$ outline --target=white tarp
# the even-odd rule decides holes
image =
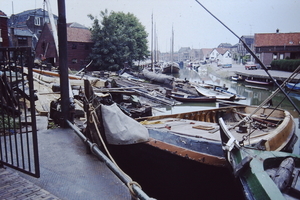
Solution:
[[[147,128],[146,128],[138,122],[123,113],[115,103],[109,106],[105,105],[101,105],[103,123],[105,131],[106,138],[108,143],[111,144],[119,145],[132,144],[149,141],[148,140],[149,138],[149,134]]]

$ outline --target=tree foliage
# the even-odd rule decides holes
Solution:
[[[130,66],[133,61],[137,61],[146,59],[148,57],[149,53],[147,45],[147,38],[148,34],[146,33],[145,28],[133,14],[129,13],[126,14],[122,12],[112,12],[108,14],[107,10],[103,11],[102,10],[100,15],[102,19],[101,23],[95,16],[89,15],[90,19],[93,20],[93,25],[91,29],[92,38],[94,45],[92,49],[91,57],[94,61],[93,63],[96,68],[102,70],[109,70],[113,71],[118,70],[122,68],[126,61]]]

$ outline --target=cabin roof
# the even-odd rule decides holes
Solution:
[[[255,45],[256,47],[265,46],[299,46],[300,44],[300,33],[258,33],[260,34],[255,34]]]

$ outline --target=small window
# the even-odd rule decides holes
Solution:
[[[72,44],[72,49],[77,49],[77,44],[73,43],[75,44]]]
[[[89,50],[89,44],[85,44],[85,50]]]
[[[35,17],[34,22],[34,23],[36,26],[40,26],[41,25],[40,21],[40,17]]]
[[[72,64],[76,64],[77,63],[77,59],[75,58],[73,59],[72,60]]]

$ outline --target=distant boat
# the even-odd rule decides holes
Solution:
[[[209,97],[210,96],[214,96],[218,99],[216,100],[228,100],[232,101],[236,99],[236,95],[231,94],[227,93],[224,93],[220,91],[219,91],[216,90],[214,89],[218,87],[205,87],[198,85],[200,86],[194,86],[198,93],[205,96]]]
[[[167,74],[174,74],[179,73],[180,69],[179,64],[175,62],[166,62],[168,63],[164,63],[162,66],[162,73]]]
[[[232,75],[231,80],[236,81],[244,81],[244,79],[240,76],[233,76]]]
[[[202,96],[197,95],[199,96],[184,94],[173,93],[167,96],[170,97],[178,101],[183,102],[214,102],[216,101],[216,97],[214,96],[209,96],[209,97],[201,95]]]
[[[224,89],[220,87],[216,87],[215,90],[221,92],[221,93],[225,93],[230,95],[234,95],[236,100],[244,100],[247,98],[245,97],[240,95],[229,91],[226,89]]]
[[[297,83],[287,83],[286,86],[288,88],[295,91],[300,91],[300,83],[295,84]]]
[[[252,84],[267,85],[273,85],[273,82],[271,80],[263,78],[257,78],[249,77],[245,79],[245,81]]]
[[[274,151],[267,151],[259,150],[254,145],[253,147],[241,145],[231,133],[228,129],[222,118],[219,121],[223,148],[225,156],[232,169],[234,175],[239,181],[243,188],[245,199],[251,200],[270,199],[282,200],[289,199],[299,199],[300,195],[300,155],[297,155],[289,153]]]

